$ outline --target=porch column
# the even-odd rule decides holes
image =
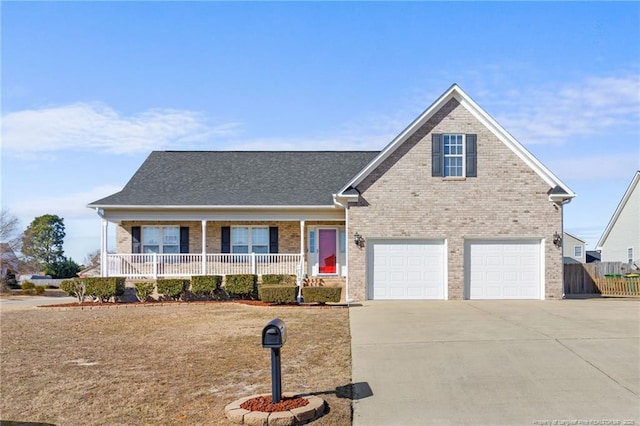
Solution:
[[[202,220],[202,260],[201,269],[202,275],[206,275],[207,273],[206,252],[206,236],[207,222],[206,220]]]
[[[305,237],[304,239],[305,231],[305,221],[300,219],[300,253],[299,272],[297,278],[298,291],[297,300],[299,304],[302,300],[302,278],[304,274],[304,265],[305,243]]]
[[[104,277],[108,276],[108,259],[107,261],[108,248],[107,244],[108,240],[108,221],[104,218],[100,221],[102,222],[101,233],[100,263],[100,276]]]
[[[305,243],[305,237],[304,239],[305,233],[305,221],[301,219],[300,224],[300,247],[301,261],[301,265],[305,264],[304,263]],[[301,276],[303,272],[301,269]]]

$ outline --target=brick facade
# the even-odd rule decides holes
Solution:
[[[349,208],[348,216],[350,237],[357,231],[367,239],[392,238],[438,239],[447,241],[448,299],[462,299],[464,295],[464,255],[465,239],[528,238],[544,239],[545,283],[545,298],[560,298],[562,294],[562,262],[560,250],[551,243],[554,232],[562,232],[562,207],[548,201],[549,185],[467,110],[455,100],[451,100],[407,140],[357,187],[361,195],[359,202]],[[431,176],[431,133],[452,133],[477,134],[477,177],[462,179],[449,179]],[[350,297],[356,300],[366,300],[366,275],[367,249],[358,249],[352,246],[349,251],[349,279]]]

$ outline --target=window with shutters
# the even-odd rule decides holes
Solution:
[[[448,177],[463,177],[464,163],[464,151],[463,149],[464,145],[463,141],[464,135],[458,134],[446,134],[442,136],[443,140],[443,176]]]
[[[477,176],[477,136],[474,134],[432,134],[432,176],[437,176],[447,178],[464,178]]]
[[[231,253],[269,253],[269,227],[231,227]]]
[[[142,228],[141,238],[142,252],[145,253],[180,253],[180,227],[146,226]]]

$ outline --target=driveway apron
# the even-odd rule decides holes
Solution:
[[[624,299],[592,299],[588,300],[520,301],[368,301],[350,308],[354,394],[353,399],[353,425],[513,425],[600,424],[640,425],[640,301]]]

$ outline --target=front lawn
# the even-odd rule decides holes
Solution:
[[[39,422],[61,425],[148,424],[229,424],[224,415],[223,406],[241,397],[271,392],[271,367],[270,350],[261,348],[261,329],[273,318],[280,317],[287,325],[288,339],[282,350],[282,392],[316,393],[328,403],[328,413],[312,423],[320,425],[349,425],[351,421],[351,400],[335,396],[335,389],[351,382],[350,344],[348,309],[336,307],[261,307],[230,303],[207,303],[154,306],[129,306],[86,309],[76,308],[45,308],[1,313],[0,386],[0,415],[2,421]]]

